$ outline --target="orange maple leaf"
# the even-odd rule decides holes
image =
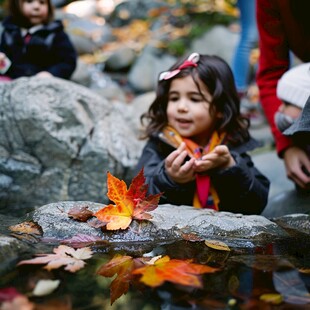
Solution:
[[[106,228],[107,230],[127,229],[133,219],[142,220],[153,218],[147,211],[151,211],[157,208],[161,194],[151,195],[146,197],[148,184],[145,184],[145,179],[142,168],[138,175],[133,180],[128,190],[125,182],[115,177],[108,172],[107,174],[108,198],[113,201],[115,205],[111,204],[101,209],[94,214],[100,221],[107,223]]]
[[[75,250],[74,248],[69,247],[65,245],[61,245],[56,248],[52,251],[56,254],[37,254],[38,257],[32,259],[20,261],[17,265],[30,264],[48,264],[44,268],[48,270],[56,269],[62,266],[66,266],[65,269],[71,272],[75,272],[80,269],[84,267],[85,263],[83,260],[91,258],[92,252],[90,248],[86,247]]]
[[[184,260],[171,259],[168,255],[158,259],[151,265],[146,266],[133,270],[132,274],[138,275],[138,274],[142,275],[140,281],[147,285],[152,287],[156,287],[162,285],[166,281],[168,281],[177,284],[199,288],[203,287],[202,286],[200,275],[204,273],[212,273],[217,271],[218,269],[209,266],[191,263],[192,262],[188,260],[182,261]]]

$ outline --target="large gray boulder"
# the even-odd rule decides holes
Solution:
[[[116,109],[113,104],[90,90],[84,87],[71,82],[55,78],[42,79],[34,77],[17,79],[10,83],[0,84],[0,191],[0,208],[18,209],[29,208],[60,200],[88,200],[100,202],[107,202],[106,194],[106,172],[109,171],[114,175],[125,180],[132,178],[132,169],[135,165],[141,152],[144,142],[139,141],[130,125],[124,118],[124,114],[120,112],[120,104]],[[124,103],[124,111],[127,109]]]

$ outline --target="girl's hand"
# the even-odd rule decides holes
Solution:
[[[170,177],[171,179],[177,183],[186,183],[195,179],[195,172],[193,168],[195,160],[196,159],[192,158],[188,161],[184,163],[185,158],[189,155],[185,149],[185,143],[183,142],[178,148],[170,154],[169,154],[165,160],[165,168],[167,173]]]
[[[204,172],[211,169],[218,168],[223,169],[231,167],[235,165],[235,161],[231,155],[227,146],[223,145],[218,145],[209,153],[205,155],[200,159],[202,160],[196,160],[195,163],[194,168],[196,172]]]
[[[303,189],[310,188],[310,176],[305,173],[301,168],[303,167],[310,172],[310,160],[306,153],[301,149],[295,146],[293,146],[288,148],[285,152],[283,157],[285,165],[287,177],[298,185]]]
[[[36,76],[45,78],[47,77],[51,77],[54,76],[50,73],[46,71],[42,71],[38,73],[37,72]]]

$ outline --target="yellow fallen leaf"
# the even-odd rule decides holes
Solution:
[[[224,251],[230,251],[230,248],[223,242],[216,240],[205,240],[205,244],[209,247],[217,250]]]
[[[273,304],[279,304],[283,302],[283,298],[282,295],[278,294],[264,294],[260,296],[260,300]]]

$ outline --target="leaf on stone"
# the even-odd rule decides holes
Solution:
[[[94,214],[99,220],[106,223],[106,229],[108,230],[127,229],[133,219],[142,220],[150,219],[153,217],[148,212],[157,208],[159,200],[161,194],[146,196],[147,190],[147,184],[145,184],[145,178],[143,174],[143,169],[141,169],[137,176],[133,179],[128,190],[125,182],[115,177],[108,172],[107,175],[108,198],[116,204],[114,205],[111,204],[98,211]]]
[[[108,263],[101,266],[97,272],[100,275],[106,277],[112,277],[115,275],[117,275],[111,283],[110,287],[111,295],[111,306],[114,302],[114,301],[124,294],[126,294],[128,291],[131,279],[132,279],[132,271],[135,265],[134,259],[130,256],[115,255]]]
[[[35,222],[30,221],[26,221],[12,226],[9,226],[9,230],[15,233],[26,234],[31,234],[41,236],[43,235],[43,231],[41,226]]]
[[[107,223],[99,220],[98,218],[94,218],[90,219],[87,223],[90,227],[97,228],[101,228],[105,227]]]
[[[48,270],[57,269],[61,267],[61,266],[65,266],[65,270],[72,272],[76,272],[85,266],[84,260],[88,259],[92,257],[92,252],[90,248],[86,247],[79,249],[75,250],[74,248],[69,247],[65,245],[61,245],[56,248],[52,251],[56,254],[37,254],[38,257],[32,259],[20,261],[17,265],[30,264],[48,264],[44,268]]]
[[[71,208],[68,212],[68,216],[74,219],[82,222],[86,222],[87,220],[93,216],[93,212],[87,208],[89,207],[87,206],[78,206]]]
[[[196,242],[204,241],[203,240],[203,239],[196,234],[194,233],[182,233],[181,237],[183,237],[181,238],[187,241]]]
[[[217,271],[219,269],[199,264],[195,264],[190,261],[186,260],[170,259],[169,256],[165,256],[160,258],[154,262],[154,265],[148,265],[134,270],[132,273],[136,275],[142,275],[140,281],[149,286],[153,287],[157,287],[161,285],[166,281],[186,286],[201,288],[202,286],[201,278],[201,274],[208,273],[212,273]]]
[[[205,243],[207,246],[216,250],[225,251],[230,251],[230,248],[223,242],[216,240],[205,240]]]

